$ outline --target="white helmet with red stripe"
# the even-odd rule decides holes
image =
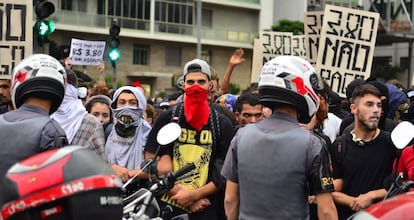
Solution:
[[[17,108],[21,106],[28,97],[36,97],[46,99],[52,101],[52,106],[49,113],[51,114],[57,110],[61,103],[65,94],[66,85],[67,83],[67,76],[64,67],[54,58],[45,54],[34,54],[21,61],[14,69],[12,75],[11,90],[12,94],[12,102],[15,108]]]
[[[298,121],[302,123],[308,123],[317,110],[319,106],[320,101],[318,97],[317,92],[323,89],[323,82],[319,74],[318,75],[310,63],[300,57],[290,56],[279,56],[269,61],[263,66],[258,83],[261,102],[266,106],[272,109],[276,106],[282,104],[287,104],[295,108],[298,113]]]

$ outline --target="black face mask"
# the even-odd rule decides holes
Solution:
[[[131,126],[127,128],[123,127],[125,126],[119,123],[116,123],[114,127],[117,134],[122,137],[125,138],[131,137],[135,135],[135,132],[137,127],[135,126]]]

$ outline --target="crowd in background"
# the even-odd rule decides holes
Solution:
[[[221,219],[226,218],[223,207],[225,178],[219,174],[233,135],[247,125],[271,117],[273,109],[263,104],[257,83],[253,83],[239,94],[228,94],[232,72],[237,75],[236,66],[243,63],[243,49],[237,49],[231,57],[228,68],[221,82],[213,68],[203,61],[196,59],[188,62],[184,68],[183,75],[177,83],[177,92],[166,97],[146,98],[146,92],[139,82],[132,82],[117,89],[109,89],[102,79],[88,85],[86,91],[82,82],[72,68],[68,59],[63,65],[67,75],[66,89],[60,105],[52,111],[50,117],[60,125],[66,135],[67,144],[87,147],[103,158],[124,182],[133,177],[140,179],[148,178],[140,169],[142,162],[155,155],[157,145],[155,139],[156,132],[165,124],[177,118],[185,134],[178,141],[184,145],[196,144],[204,149],[194,148],[212,164],[205,170],[200,169],[200,178],[204,178],[204,185],[194,180],[193,184],[198,185],[191,192],[180,185],[174,188],[174,192],[165,199],[165,203],[178,203],[177,207],[192,213],[210,213],[203,216],[194,215],[194,219],[213,219],[211,213],[217,213]],[[365,80],[357,79],[349,84],[345,98],[341,98],[338,94],[331,90],[326,82],[317,95],[320,102],[315,110],[315,115],[306,123],[302,123],[301,127],[317,133],[323,137],[332,160],[335,191],[332,195],[337,207],[340,220],[344,219],[356,211],[363,209],[382,198],[384,190],[383,183],[386,177],[391,173],[395,152],[389,149],[393,146],[389,139],[389,133],[401,121],[414,122],[414,89],[406,88],[396,79],[385,82],[370,78]],[[182,160],[193,159],[198,155],[187,156],[188,152],[184,149],[177,150],[172,146],[161,150],[158,168],[163,173],[184,165]],[[10,90],[12,82],[8,79],[0,79],[1,113],[17,111],[19,107],[12,105],[13,91]],[[375,154],[382,165],[373,172],[371,168],[378,163],[363,161],[372,167],[363,170],[364,165],[358,161],[352,166],[347,167],[363,154],[368,158]],[[369,154],[361,152],[359,148],[353,149],[351,145],[366,146],[379,139],[383,140],[380,145],[385,147],[380,153],[378,148]],[[368,101],[366,105],[375,105],[374,114],[369,113],[359,102],[370,95],[381,101]],[[311,219],[317,219],[316,211],[312,210],[315,200],[310,194]],[[342,155],[335,146],[347,144],[347,155]],[[369,126],[373,117],[379,124],[365,130],[360,127]],[[185,111],[186,124],[179,120]],[[205,126],[209,126],[205,138],[203,133]],[[406,178],[414,178],[410,172]],[[99,71],[104,71],[101,64]],[[192,136],[200,139],[191,140]],[[350,158],[351,154],[356,157]],[[204,161],[195,160],[200,163]]]

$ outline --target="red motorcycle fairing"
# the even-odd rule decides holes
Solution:
[[[410,192],[393,197],[372,205],[368,208],[353,215],[350,219],[355,220],[375,220],[373,219],[382,220],[410,220],[414,219],[414,192]]]

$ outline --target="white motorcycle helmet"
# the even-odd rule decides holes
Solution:
[[[14,108],[19,108],[27,98],[32,97],[45,98],[43,99],[52,100],[52,106],[49,114],[51,114],[57,110],[61,103],[65,94],[65,92],[67,81],[67,76],[64,67],[54,58],[45,54],[34,54],[24,59],[13,69],[11,87],[12,94],[11,95],[12,101]]]
[[[320,101],[316,92],[323,90],[323,82],[319,74],[317,74],[315,70],[309,62],[301,58],[293,56],[279,56],[267,62],[262,68],[258,84],[260,96],[260,101],[266,106],[272,109],[279,104],[287,104],[294,107],[298,113],[298,121],[301,123],[308,123],[313,115],[315,114],[319,106]]]

